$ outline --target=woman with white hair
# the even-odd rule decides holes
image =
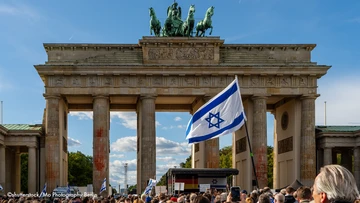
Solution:
[[[359,192],[356,183],[355,179],[352,173],[344,167],[339,165],[327,165],[321,168],[320,172],[315,179],[313,187],[313,198],[315,203],[353,203],[359,198]]]

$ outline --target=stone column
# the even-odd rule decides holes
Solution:
[[[205,142],[205,158],[206,168],[219,168],[220,166],[219,144],[219,138],[213,138],[215,139],[207,140]],[[209,101],[213,96],[205,96],[203,99],[205,103]]]
[[[138,110],[139,111],[138,120],[139,118],[138,127],[139,135],[138,144],[138,156],[139,156],[137,164],[138,165],[137,170],[138,177],[137,184],[137,190],[140,194],[145,188],[149,179],[152,178],[152,179],[156,178],[156,141],[155,118],[155,101],[156,97],[151,95],[141,95],[140,98]]]
[[[360,146],[354,148],[354,175],[357,185],[358,188],[360,188]]]
[[[301,98],[301,122],[300,155],[300,181],[305,185],[313,185],[314,180],[316,176],[316,144],[315,139],[316,141],[315,134],[315,102],[316,96],[305,96]]]
[[[330,147],[325,147],[324,150],[324,155],[323,160],[324,166],[327,165],[333,164],[332,163],[332,148]]]
[[[46,134],[45,143],[46,143],[45,148],[46,163],[45,174],[47,186],[47,193],[51,193],[55,189],[57,185],[61,184],[60,181],[60,171],[61,161],[60,154],[61,150],[60,146],[60,133],[59,112],[59,108],[60,96],[56,95],[43,95],[46,99],[46,119],[45,130]]]
[[[0,145],[0,186],[1,184],[4,188],[4,192],[8,192],[9,190],[5,187],[6,177],[6,167],[5,169],[6,164],[5,147],[4,145]]]
[[[109,113],[110,109],[109,100],[108,96],[96,95],[93,100],[93,190],[94,194],[99,194],[104,179],[106,178],[106,190],[99,195],[106,197],[108,195],[109,179],[109,117]]]
[[[20,148],[18,145],[16,148],[14,164],[15,164],[15,191],[16,193],[20,193],[21,187],[21,165]]]
[[[36,187],[36,147],[32,146],[29,146],[28,149],[28,192],[32,194],[34,194],[35,193],[37,188]]]
[[[252,97],[253,103],[253,123],[252,144],[252,148],[253,152],[256,172],[259,188],[264,188],[267,184],[267,156],[267,122],[266,115],[267,107],[266,103],[267,97],[259,96]]]

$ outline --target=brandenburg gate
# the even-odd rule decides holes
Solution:
[[[219,37],[144,37],[136,44],[43,44],[49,58],[44,64],[35,66],[45,85],[44,96],[46,100],[45,127],[46,138],[45,143],[46,164],[45,177],[48,193],[58,186],[67,184],[67,143],[67,116],[70,111],[93,111],[93,185],[95,194],[99,191],[104,178],[109,179],[109,147],[110,111],[137,111],[137,188],[139,192],[143,191],[149,178],[155,178],[156,174],[155,111],[180,111],[194,113],[198,108],[228,85],[238,75],[255,162],[255,166],[260,187],[267,186],[267,129],[266,112],[272,112],[275,118],[274,159],[274,188],[285,186],[296,179],[307,185],[311,185],[316,175],[315,114],[315,100],[318,96],[317,91],[317,80],[324,75],[330,67],[311,62],[311,51],[315,48],[315,44],[227,44]],[[244,128],[233,134],[233,166],[241,171],[235,180],[235,184],[247,189],[252,189],[253,176],[249,149],[246,141]],[[219,168],[219,138],[192,145],[192,168]]]

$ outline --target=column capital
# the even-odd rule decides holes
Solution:
[[[156,99],[157,95],[155,94],[141,94],[139,97],[140,100],[147,99]]]
[[[109,99],[109,95],[103,94],[93,94],[92,97],[93,95],[93,99]]]
[[[251,100],[263,99],[267,100],[269,96],[272,96],[270,95],[253,95],[252,97],[251,95]]]
[[[43,95],[46,100],[51,99],[60,99],[61,97],[61,95],[59,94],[48,94],[44,93]]]
[[[320,94],[316,94],[314,95],[304,95],[300,96],[300,100],[313,99],[315,100],[315,98],[316,100],[318,96],[319,98]]]
[[[28,145],[26,146],[30,149],[31,148],[35,148],[36,150],[37,146],[33,145]]]

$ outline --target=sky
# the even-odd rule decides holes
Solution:
[[[327,125],[360,125],[360,82],[359,78],[360,74],[360,1],[356,0],[340,1],[336,0],[212,0],[177,0],[183,11],[183,21],[190,5],[196,4],[195,20],[199,21],[203,18],[208,7],[215,6],[213,21],[213,36],[220,36],[226,43],[251,44],[318,44],[312,52],[312,61],[322,65],[331,65],[332,67],[325,76],[318,80],[318,91],[321,95],[316,101],[316,125],[324,125],[324,104],[326,100],[327,116]],[[3,111],[3,124],[34,124],[41,123],[45,106],[44,85],[33,65],[46,63],[47,56],[42,43],[125,43],[136,44],[144,36],[149,36],[149,7],[153,7],[162,24],[165,20],[167,7],[172,4],[174,0],[109,0],[105,1],[85,0],[63,0],[59,1],[39,0],[0,0],[0,100],[4,102]],[[111,112],[110,142],[111,146],[110,161],[110,185],[124,187],[124,164],[128,162],[128,185],[136,184],[136,114],[132,112]],[[190,155],[190,148],[185,139],[185,128],[191,115],[187,113],[159,112],[156,116],[157,180],[171,167],[178,166]],[[69,152],[80,151],[87,155],[92,155],[92,112],[70,112],[68,119]],[[273,117],[268,113],[268,145],[273,145]],[[220,148],[231,145],[231,135],[226,135],[220,138]]]

